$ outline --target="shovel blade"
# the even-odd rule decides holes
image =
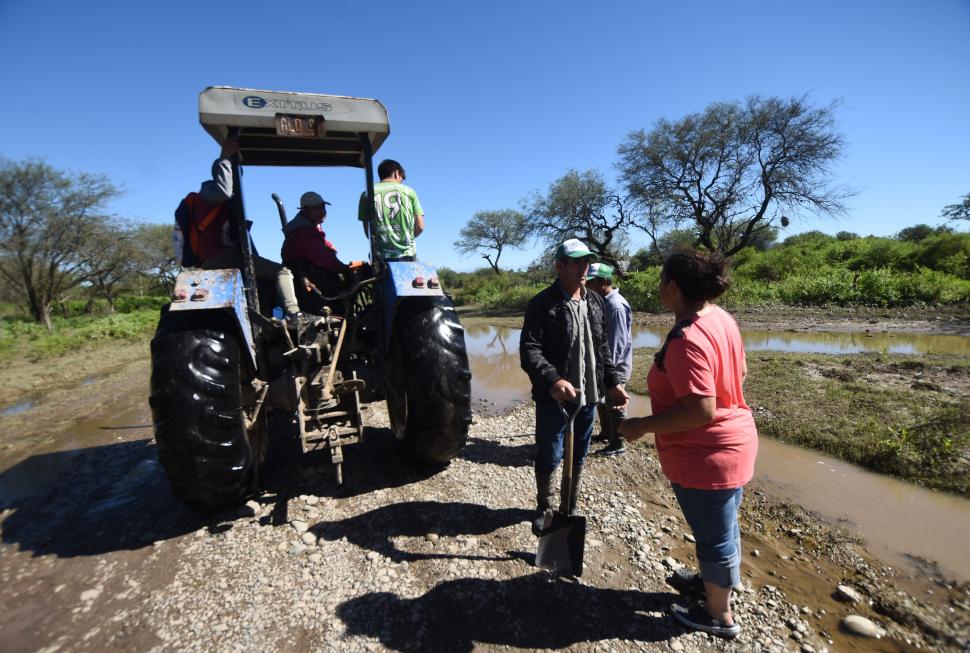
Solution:
[[[582,576],[586,528],[586,518],[582,516],[569,517],[558,512],[551,511],[546,514],[543,530],[539,540],[536,558],[536,566],[555,572],[563,572],[577,577]]]

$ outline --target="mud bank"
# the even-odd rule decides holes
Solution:
[[[962,307],[939,310],[931,308],[911,309],[890,309],[847,307],[830,308],[785,306],[765,308],[744,308],[731,311],[742,329],[758,329],[803,332],[854,332],[898,333],[902,332],[947,335],[970,335],[970,308]],[[635,313],[635,324],[665,327],[671,326],[671,315],[664,313]]]

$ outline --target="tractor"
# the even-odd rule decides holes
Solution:
[[[443,292],[432,264],[415,261],[386,261],[379,252],[371,223],[370,263],[366,272],[321,289],[304,270],[294,270],[301,307],[316,318],[305,322],[283,319],[271,290],[257,283],[242,194],[242,166],[356,167],[364,169],[364,192],[375,219],[372,157],[390,133],[386,108],[377,100],[319,94],[264,91],[210,86],[199,95],[199,115],[202,126],[221,146],[231,139],[238,144],[239,154],[232,156],[233,196],[229,201],[230,221],[242,251],[240,269],[184,269],[177,277],[170,303],[163,308],[151,346],[152,365],[150,399],[158,454],[177,498],[205,511],[235,505],[257,493],[271,437],[298,437],[303,453],[328,452],[339,484],[343,482],[343,448],[363,438],[362,403],[386,400],[392,432],[406,455],[418,465],[441,466],[456,456],[465,444],[470,421],[470,374],[462,327],[450,297]],[[285,416],[288,435],[267,428],[269,411]],[[282,202],[274,195],[281,221],[286,222]]]

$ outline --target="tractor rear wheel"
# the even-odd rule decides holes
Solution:
[[[391,354],[385,391],[392,430],[409,456],[421,464],[436,465],[444,464],[456,456],[466,443],[468,428],[471,421],[470,396],[470,374],[463,330],[450,298],[446,297],[408,298],[398,306],[391,338]]]
[[[256,492],[259,472],[266,455],[266,407],[262,407],[254,418],[256,398],[251,382],[254,377],[250,362],[244,360],[236,325],[217,316],[165,312],[151,344],[152,364],[150,401],[159,456],[177,498],[195,507],[208,510],[239,504]]]

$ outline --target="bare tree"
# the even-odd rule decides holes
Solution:
[[[170,291],[174,286],[180,267],[175,263],[172,236],[172,224],[151,224],[143,223],[136,226],[133,236],[139,251],[140,273],[153,279],[166,291]]]
[[[9,163],[0,168],[0,254],[6,263],[0,267],[0,277],[15,288],[34,318],[52,331],[50,307],[63,293],[85,281],[90,267],[88,242],[105,221],[103,209],[119,192],[104,176],[82,173],[74,174],[57,170],[42,161],[30,160],[19,163]]]
[[[475,214],[460,231],[460,239],[454,244],[462,254],[481,252],[482,258],[486,259],[496,274],[501,273],[498,264],[504,249],[522,247],[527,237],[525,216],[519,211],[506,209],[498,211],[481,211]],[[490,255],[494,250],[494,262]]]
[[[962,198],[962,199],[959,203],[948,205],[942,210],[942,216],[950,220],[965,220],[970,221],[970,192]]]
[[[637,225],[655,237],[660,227],[697,229],[699,245],[729,256],[767,234],[775,225],[788,226],[786,214],[810,213],[834,215],[845,214],[844,202],[853,192],[844,186],[832,187],[830,166],[841,155],[845,140],[834,128],[834,105],[812,108],[806,97],[785,99],[752,97],[745,102],[714,103],[698,114],[691,114],[676,122],[661,119],[650,133],[642,130],[631,133],[619,147],[619,169],[629,194],[648,209],[642,213],[650,218]]]
[[[83,247],[83,256],[84,264],[82,268],[85,277],[97,292],[105,298],[110,312],[115,312],[115,300],[120,289],[133,281],[147,266],[147,260],[142,249],[136,239],[136,226],[117,220],[105,220],[94,229]]]
[[[627,231],[634,223],[629,204],[618,192],[608,186],[600,173],[594,169],[581,172],[570,170],[562,177],[552,183],[545,195],[535,194],[523,202],[527,208],[530,235],[550,249],[568,238],[579,238],[604,261],[621,271],[620,261],[626,256],[629,242]]]

